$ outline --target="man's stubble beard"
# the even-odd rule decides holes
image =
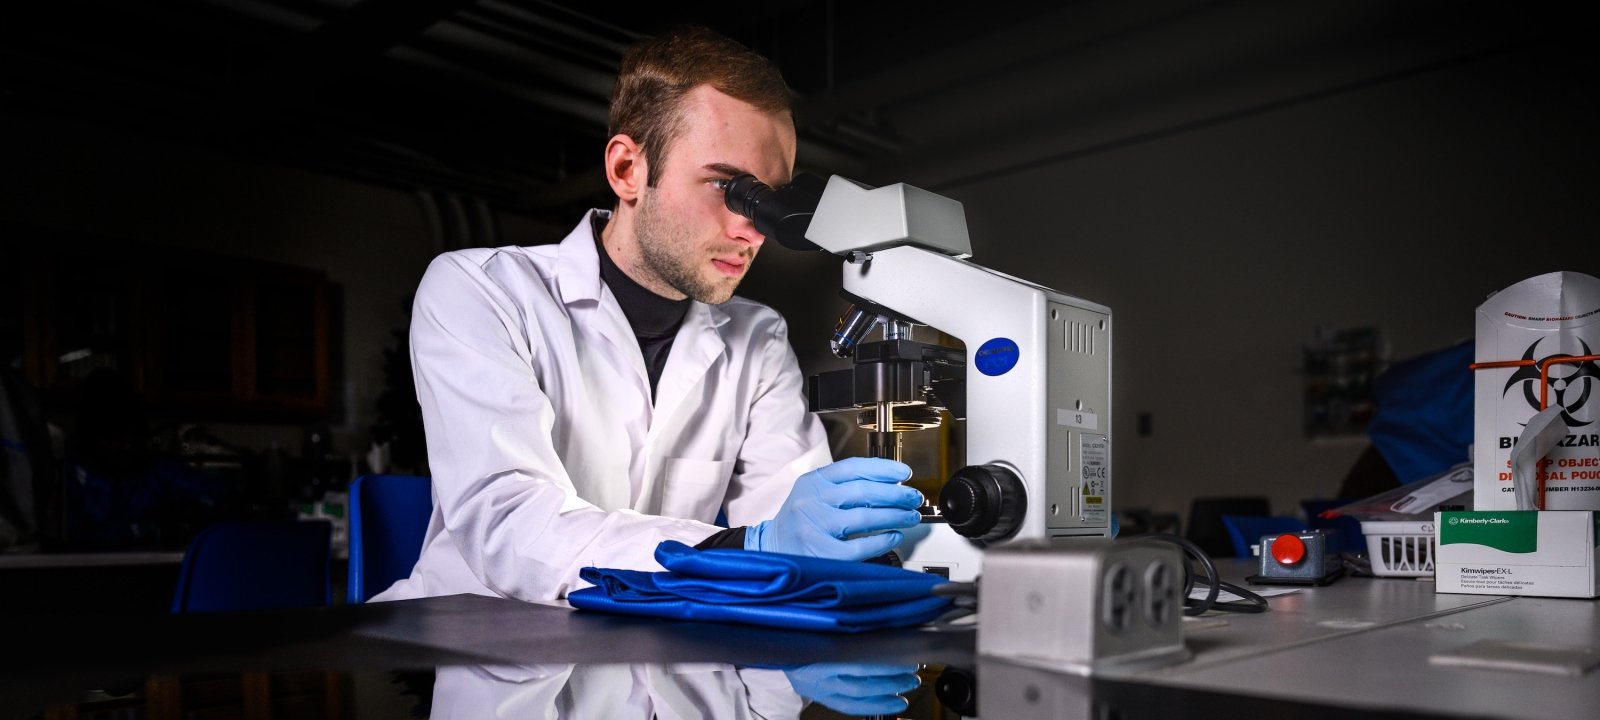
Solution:
[[[710,261],[709,257],[700,258],[692,232],[663,213],[655,198],[656,192],[647,190],[643,196],[635,222],[634,232],[643,268],[674,289],[694,300],[713,305],[722,304],[730,299],[738,283],[719,283],[706,280],[699,271]],[[747,265],[754,258],[747,258]]]

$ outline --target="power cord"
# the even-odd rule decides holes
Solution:
[[[934,586],[930,591],[935,596],[951,598],[953,602],[953,608],[934,620],[931,626],[937,631],[971,631],[977,628],[977,623],[956,623],[961,619],[977,613],[979,582],[976,580],[972,582],[950,582]]]
[[[1157,533],[1138,537],[1137,539],[1172,543],[1181,547],[1188,556],[1199,561],[1205,572],[1205,578],[1197,578],[1190,563],[1184,562],[1184,578],[1183,593],[1185,609],[1184,614],[1188,616],[1197,616],[1211,610],[1239,613],[1260,613],[1268,610],[1268,601],[1263,597],[1239,586],[1221,580],[1213,561],[1205,552],[1190,540],[1171,533]],[[1197,600],[1190,597],[1196,583],[1207,585],[1209,589],[1204,599]],[[1243,598],[1237,601],[1217,601],[1221,589]]]
[[[1269,608],[1267,599],[1245,588],[1221,580],[1215,565],[1210,556],[1190,540],[1171,533],[1157,533],[1129,539],[1172,543],[1179,546],[1187,556],[1198,561],[1204,570],[1204,577],[1197,577],[1190,562],[1184,562],[1184,581],[1182,591],[1186,616],[1198,616],[1211,611],[1251,614],[1264,612]],[[937,631],[970,631],[976,629],[976,623],[962,623],[956,622],[977,613],[980,578],[971,582],[949,582],[934,586],[931,590],[933,595],[952,599],[952,609],[934,620],[931,626]],[[1202,600],[1190,597],[1196,584],[1206,585],[1210,588]],[[1223,589],[1243,599],[1234,601],[1217,600]]]

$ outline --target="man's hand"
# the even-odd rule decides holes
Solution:
[[[745,549],[849,560],[861,560],[881,555],[900,543],[903,535],[895,529],[915,527],[920,521],[921,492],[899,484],[911,477],[909,466],[892,460],[871,458],[848,458],[802,475],[773,519],[749,527],[745,540]]]

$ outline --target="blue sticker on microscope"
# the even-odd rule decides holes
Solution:
[[[978,370],[985,375],[992,376],[1001,375],[1011,370],[1018,362],[1020,355],[1018,346],[1015,342],[1007,338],[1000,337],[991,339],[982,344],[976,352],[974,362]]]

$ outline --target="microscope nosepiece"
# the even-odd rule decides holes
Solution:
[[[879,317],[874,313],[851,305],[837,321],[830,347],[834,355],[841,358],[852,358],[859,341],[879,322]]]

